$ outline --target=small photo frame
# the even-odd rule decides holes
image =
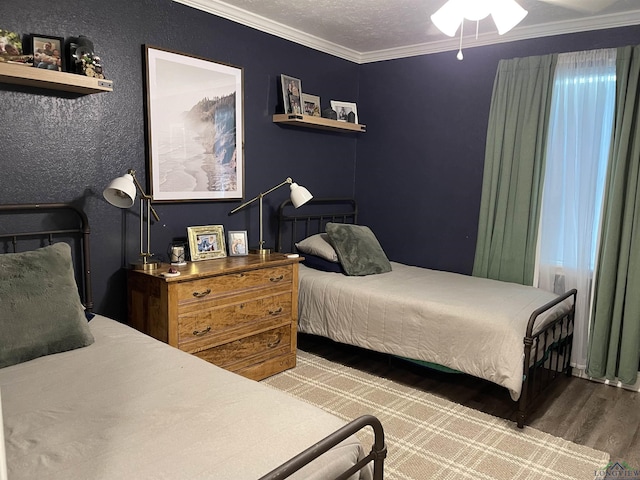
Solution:
[[[302,96],[301,81],[296,78],[281,74],[281,82],[283,99],[284,111],[285,114],[302,114]]]
[[[358,119],[357,108],[355,103],[346,102],[331,100],[331,107],[337,114],[337,120],[340,121],[354,123],[358,124]]]
[[[33,34],[31,36],[31,46],[33,57],[33,67],[44,69],[55,71],[64,71],[64,39],[61,37],[55,37]]]
[[[222,225],[212,225],[210,226],[205,226],[187,227],[188,238],[191,258],[192,261],[197,261],[216,258],[227,257],[226,250],[224,233],[224,229]]]
[[[303,114],[306,115],[321,117],[320,97],[315,95],[307,94],[302,93],[302,102]]]
[[[22,41],[20,33],[6,30],[0,29],[0,62],[3,62],[31,66],[33,57],[30,55],[25,55],[23,51]]]
[[[248,253],[248,248],[247,231],[229,231],[228,234],[229,256],[246,256]]]

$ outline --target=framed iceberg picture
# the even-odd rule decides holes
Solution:
[[[243,69],[238,67],[186,54],[145,45],[146,77],[146,102],[150,188],[150,193],[154,202],[199,201],[242,199],[244,187]]]

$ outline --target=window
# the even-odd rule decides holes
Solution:
[[[559,54],[555,74],[548,137],[538,249],[538,287],[553,291],[577,288],[579,295],[576,305],[576,326],[572,364],[580,368],[586,367],[588,320],[592,282],[597,254],[599,230],[604,190],[613,126],[616,84],[615,71],[615,49]]]

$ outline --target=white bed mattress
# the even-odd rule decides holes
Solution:
[[[223,370],[107,318],[96,316],[89,324],[97,342],[91,346],[0,369],[0,384],[9,480],[64,479],[223,479],[227,480],[256,479],[343,425],[342,420],[272,388]],[[357,461],[364,453],[356,439],[350,439],[313,464],[313,472],[307,467],[292,478],[329,478]]]
[[[301,265],[299,273],[299,331],[331,338],[336,341],[372,350],[435,363],[485,379],[506,387],[515,401],[521,395],[523,372],[523,340],[530,315],[535,309],[556,298],[555,294],[522,285],[415,267],[392,262],[392,271],[388,273],[358,277],[316,270]],[[567,311],[570,305],[565,302],[560,310]]]

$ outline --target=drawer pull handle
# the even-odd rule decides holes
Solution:
[[[193,331],[193,335],[196,336],[202,336],[210,332],[211,330],[211,326],[207,326],[204,330],[199,330],[201,331],[195,330]]]
[[[200,292],[193,292],[193,296],[197,298],[202,298],[210,294],[211,293],[211,289],[207,289],[207,290]]]
[[[282,281],[284,277],[284,275],[281,275],[277,277],[272,277],[271,276],[270,281],[275,283],[276,282]]]
[[[283,310],[282,306],[275,310],[270,310],[267,312],[271,315],[276,315],[280,314]]]
[[[282,339],[282,335],[280,334],[278,334],[274,340],[271,342],[266,344],[268,348],[273,348],[279,345]]]

